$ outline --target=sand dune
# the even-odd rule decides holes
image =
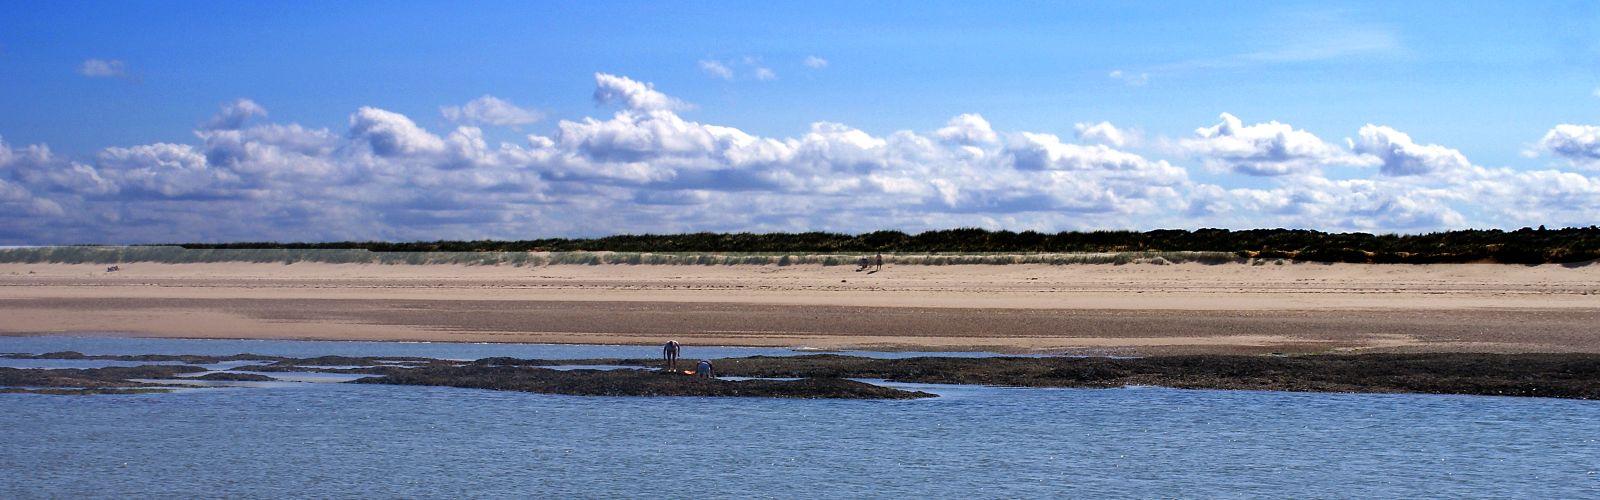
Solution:
[[[852,267],[790,266],[557,266],[531,267],[298,264],[132,264],[113,274],[95,265],[0,264],[0,334],[30,334],[71,332],[149,336],[593,343],[655,343],[669,337],[700,344],[900,349],[966,349],[1105,353],[1390,351],[1600,352],[1600,266],[1267,264],[929,266],[894,266],[876,274],[854,273]]]

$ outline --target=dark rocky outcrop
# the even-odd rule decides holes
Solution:
[[[719,375],[766,378],[868,378],[901,382],[1038,387],[1103,388],[1142,385],[1203,389],[1271,390],[1309,392],[1426,393],[1600,399],[1600,354],[1529,354],[1429,353],[1284,356],[1208,355],[1128,358],[1080,357],[1007,357],[985,358],[932,357],[882,359],[826,354],[778,357],[758,356],[715,360]],[[651,359],[522,360],[507,358],[491,358],[493,366],[609,365],[658,367],[662,362]]]
[[[1600,354],[1512,354],[1436,353],[1432,354],[1383,354],[1284,356],[1211,355],[1130,358],[964,358],[930,357],[899,359],[877,359],[832,355],[733,358],[715,361],[720,374],[757,377],[828,377],[873,378],[910,382],[1043,387],[1111,387],[1149,385],[1180,388],[1344,392],[1419,393],[1551,397],[1600,400]]]
[[[160,385],[138,382],[131,379],[152,379],[171,378],[177,375],[186,373],[205,372],[205,368],[196,366],[174,365],[147,365],[135,367],[115,367],[84,369],[32,369],[0,368],[0,386],[37,388],[42,387],[65,387],[87,389],[144,387],[156,387]]]
[[[215,372],[199,376],[189,378],[193,380],[220,381],[276,381],[277,379],[269,376],[251,373],[223,372]]]
[[[21,359],[94,360],[149,362],[178,362],[186,364],[212,364],[231,361],[276,361],[286,359],[282,357],[250,354],[238,354],[226,356],[192,355],[168,355],[154,354],[132,355],[86,355],[80,352],[72,351],[61,351],[41,354],[11,353],[0,355],[0,358]]]
[[[97,395],[120,394],[143,394],[172,392],[170,388],[155,387],[145,388],[30,388],[0,387],[0,394],[28,394],[51,395]]]
[[[507,366],[431,366],[408,369],[398,369],[389,375],[359,379],[353,383],[440,386],[588,396],[690,396],[713,397],[761,397],[826,399],[912,399],[936,396],[927,393],[901,390],[835,378],[809,378],[791,381],[759,380],[734,381],[702,378],[672,373],[635,370],[575,370],[565,371],[531,367]]]
[[[902,382],[1038,387],[1100,388],[1144,385],[1200,389],[1231,389],[1324,392],[1421,393],[1600,399],[1600,354],[1520,354],[1436,353],[1284,356],[1211,355],[1132,358],[1010,357],[988,358],[923,357],[900,359],[878,359],[827,354],[787,357],[747,357],[714,360],[719,376],[803,379],[794,381],[753,380],[737,381],[702,379],[647,370],[549,370],[539,366],[574,365],[609,365],[660,367],[659,359],[605,359],[559,360],[488,358],[470,362],[416,358],[281,358],[272,365],[240,367],[238,372],[314,371],[376,375],[357,382],[408,385],[430,385],[580,395],[615,396],[721,396],[819,398],[903,398],[928,396],[844,379],[881,379]],[[197,366],[149,365],[90,369],[0,369],[0,387],[102,389],[151,387],[130,379],[156,379],[205,370]],[[397,366],[380,361],[404,361],[417,367]],[[70,359],[71,353],[51,353],[58,359]]]
[[[286,367],[311,366],[335,366],[339,367],[384,366],[399,364],[415,365],[432,364],[444,364],[453,365],[459,362],[431,358],[413,357],[361,357],[339,356],[322,356],[310,358],[283,358],[269,366]]]

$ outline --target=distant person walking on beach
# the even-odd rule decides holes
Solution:
[[[664,346],[662,352],[667,371],[676,371],[680,348],[680,344],[674,340],[669,340]]]
[[[875,261],[875,271],[881,271],[884,263],[883,257],[881,253],[877,253]]]
[[[696,372],[697,376],[705,378],[715,378],[713,366],[709,360],[700,360],[697,365]]]

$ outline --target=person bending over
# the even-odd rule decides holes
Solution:
[[[680,348],[679,343],[674,340],[670,340],[664,345],[662,353],[666,369],[670,371],[676,371]]]

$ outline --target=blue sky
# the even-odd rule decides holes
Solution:
[[[1593,224],[1600,202],[1596,114],[1600,106],[1600,8],[1591,3],[1450,2],[1165,4],[1155,3],[696,2],[451,3],[437,2],[11,2],[0,4],[0,204],[0,243],[135,242],[175,240],[510,237],[691,230],[922,229],[960,225],[1021,229],[1289,226],[1374,231]],[[635,106],[633,90],[662,95],[678,106]],[[1226,112],[1239,124],[1208,137],[1196,129],[1227,125]],[[959,123],[979,129],[978,136],[939,132]],[[211,122],[220,112],[238,118],[224,127]]]

